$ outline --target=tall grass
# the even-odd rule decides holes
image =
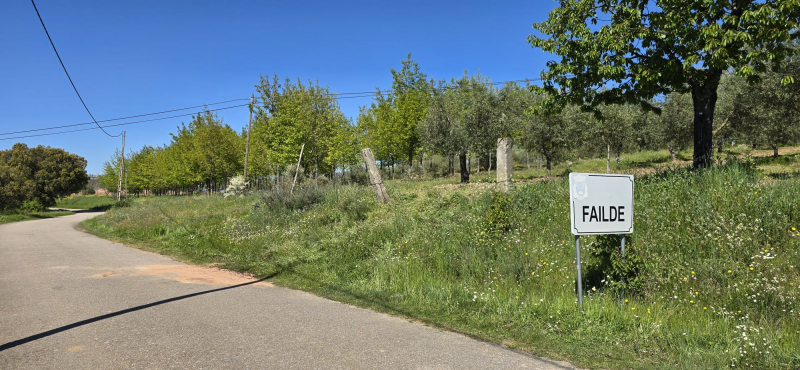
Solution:
[[[278,272],[275,282],[337,299],[421,320],[541,355],[593,368],[702,368],[747,367],[773,369],[800,367],[800,318],[797,311],[800,256],[800,181],[765,179],[751,164],[731,163],[711,170],[667,169],[636,179],[634,233],[628,240],[628,257],[623,264],[619,259],[616,237],[583,237],[585,288],[584,313],[577,311],[573,236],[569,232],[568,184],[559,179],[518,186],[511,196],[478,187],[438,188],[432,183],[388,182],[392,203],[379,205],[368,188],[342,187],[325,192],[323,199],[301,207],[267,206],[277,202],[269,196],[257,194],[237,199],[194,197],[145,199],[85,222],[84,227],[97,234],[199,263],[222,263],[228,268],[265,275]],[[618,301],[624,291],[626,302]]]

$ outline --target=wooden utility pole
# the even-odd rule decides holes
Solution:
[[[125,199],[127,202],[128,198],[128,172],[127,168],[124,169],[125,175],[125,187],[126,195]],[[123,153],[123,159],[124,157],[124,151]]]
[[[118,185],[118,191],[117,202],[121,201],[122,179],[124,164],[124,160],[125,138],[125,131],[123,131],[122,134],[122,148],[120,162],[119,174]]]
[[[248,123],[247,137],[246,146],[246,150],[244,162],[244,172],[243,176],[245,181],[247,181],[247,177],[248,159],[249,155],[250,137],[252,118],[254,100],[254,96],[255,95],[251,94],[251,99],[249,107],[250,111],[250,117]]]
[[[380,173],[376,165],[374,156],[370,148],[361,149],[361,153],[366,165],[370,180],[370,184],[373,186],[375,194],[378,200],[384,203],[388,203],[390,200],[386,189],[382,181]]]

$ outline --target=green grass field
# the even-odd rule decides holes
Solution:
[[[111,196],[97,196],[92,195],[88,196],[80,196],[63,198],[56,201],[56,207],[70,209],[83,209],[100,211],[104,211],[109,209],[116,203],[116,199]]]
[[[683,166],[671,166],[667,152],[652,152],[624,158],[619,172],[636,172],[635,233],[628,238],[628,259],[619,260],[617,236],[583,237],[584,313],[577,311],[573,236],[569,232],[568,185],[562,178],[540,179],[517,185],[512,195],[494,193],[489,175],[472,176],[477,185],[455,186],[456,177],[426,181],[386,181],[392,203],[378,204],[369,188],[350,186],[296,191],[296,195],[266,192],[238,198],[206,197],[146,197],[83,223],[84,228],[100,236],[195,263],[211,263],[264,277],[277,272],[275,283],[312,292],[325,297],[415,319],[545,357],[569,361],[580,367],[652,369],[738,368],[781,369],[800,367],[800,288],[800,181],[795,177],[771,178],[752,161],[731,162],[707,171],[695,171]],[[559,171],[605,171],[605,161],[594,160],[563,165]],[[541,169],[519,171],[522,178],[536,178]],[[627,301],[618,302],[623,291]]]
[[[41,212],[24,213],[4,214],[0,214],[0,224],[12,223],[13,222],[32,220],[65,216],[75,214],[68,211],[43,211]]]

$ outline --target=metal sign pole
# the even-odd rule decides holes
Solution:
[[[582,275],[581,270],[580,247],[580,235],[575,235],[576,256],[577,276],[577,288],[578,302],[579,308],[582,312]]]
[[[625,257],[625,244],[626,238],[625,234],[621,234],[621,258],[624,263]],[[620,293],[620,304],[622,305],[624,302],[624,288]],[[625,280],[625,278],[624,274],[621,278],[624,287]]]

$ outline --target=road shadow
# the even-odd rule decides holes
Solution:
[[[194,293],[166,299],[134,307],[80,321],[24,338],[15,341],[0,345],[0,352],[34,341],[44,338],[72,329],[110,318],[160,305],[202,295],[242,287],[264,281],[277,275],[277,273],[260,279],[245,283]]]

